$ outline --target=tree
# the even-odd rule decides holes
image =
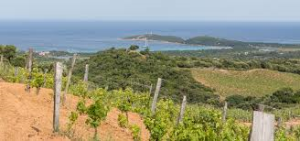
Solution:
[[[233,95],[226,97],[226,101],[227,101],[229,106],[236,107],[240,104],[245,102],[244,97],[240,95]]]
[[[159,52],[152,52],[146,57],[135,52],[128,53],[128,51],[121,49],[116,49],[112,50],[108,50],[98,53],[86,60],[79,62],[77,66],[75,66],[74,71],[74,75],[79,77],[83,77],[84,73],[84,67],[87,62],[90,66],[90,73],[89,71],[91,77],[90,81],[96,84],[100,87],[107,87],[108,85],[108,90],[121,89],[127,89],[125,88],[130,87],[137,91],[144,92],[148,92],[149,88],[143,86],[150,86],[151,84],[155,84],[158,77],[164,78],[164,83],[162,84],[161,95],[164,97],[170,97],[177,102],[180,102],[182,98],[182,94],[186,94],[188,98],[189,96],[188,102],[191,103],[201,102],[206,103],[213,99],[218,100],[219,98],[213,92],[214,90],[203,85],[197,82],[193,77],[190,71],[187,71],[182,69],[178,69],[176,63],[179,59],[171,56],[165,55]]]
[[[289,103],[295,103],[295,100],[293,99],[294,93],[293,89],[289,88],[283,88],[273,93],[272,97],[271,95],[271,100],[275,102]]]
[[[129,48],[129,50],[138,50],[139,48],[139,46],[135,45],[131,45]]]
[[[139,52],[143,55],[149,55],[150,53],[150,49],[148,47],[144,50]]]
[[[300,103],[300,91],[296,91],[298,92],[294,93],[293,98],[294,101],[295,99],[295,102]]]
[[[11,63],[13,66],[20,67],[25,67],[25,60],[26,60],[24,56],[16,56],[18,57],[14,57],[11,61]]]
[[[12,61],[10,60],[14,57],[15,57],[17,50],[15,46],[11,45],[4,45],[6,46],[1,45],[0,48],[0,54],[3,54],[6,59],[10,62]]]

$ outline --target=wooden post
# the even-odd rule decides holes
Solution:
[[[46,79],[46,75],[48,71],[48,69],[46,69],[44,70],[43,79],[43,87],[45,87],[47,82]]]
[[[153,100],[151,110],[153,116],[155,114],[156,106],[157,101],[161,86],[161,82],[162,80],[163,79],[159,78],[158,79],[155,92]]]
[[[4,58],[2,54],[0,57],[0,66],[2,70],[3,68],[3,62]]]
[[[54,132],[58,132],[59,130],[59,119],[60,103],[60,97],[62,81],[62,71],[63,73],[62,63],[58,62],[57,61],[55,65],[54,88],[54,103],[53,120],[53,128]]]
[[[183,96],[182,104],[180,109],[180,113],[178,118],[177,125],[182,122],[184,115],[186,104],[187,103],[186,96]]]
[[[223,123],[227,122],[226,121],[227,113],[227,103],[226,100],[224,105],[222,119]]]
[[[259,111],[263,112],[265,107],[266,106],[262,104],[258,104],[258,111]]]
[[[68,73],[67,83],[65,89],[64,94],[63,92],[62,103],[64,105],[66,100],[66,96],[68,92],[68,90],[71,80],[73,69],[75,65],[77,54],[73,54],[72,62],[71,67]]]
[[[30,87],[31,89],[30,85],[32,77],[32,72],[33,58],[33,49],[31,48],[29,48],[28,63],[28,64],[27,68],[29,73],[27,86],[26,87],[26,91],[29,92],[30,92]]]
[[[14,76],[17,77],[18,75],[19,69],[20,68],[16,67],[15,68]]]
[[[277,127],[280,128],[282,125],[282,118],[280,117],[279,116],[278,121]]]
[[[89,65],[87,63],[85,67],[85,72],[83,81],[86,83],[88,82],[88,77]]]
[[[149,97],[151,97],[151,96],[153,85],[151,84],[149,88]]]
[[[267,114],[262,112],[256,111],[254,111],[253,118],[252,128],[251,132],[250,141],[274,141],[274,130],[275,116],[271,114]]]

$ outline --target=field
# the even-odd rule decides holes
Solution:
[[[199,82],[203,83],[205,85],[215,89],[217,93],[222,96],[226,96],[230,95],[237,94],[248,96],[261,96],[271,94],[277,90],[284,87],[290,87],[294,90],[300,90],[300,75],[289,73],[285,73],[276,71],[260,69],[256,69],[247,71],[235,71],[231,70],[213,69],[204,69],[194,68],[196,69],[191,69],[193,77]]]

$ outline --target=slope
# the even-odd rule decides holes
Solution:
[[[300,83],[300,75],[290,73],[286,73],[275,71],[263,69],[257,69],[246,71],[235,71],[231,70],[213,69],[191,69],[194,78],[199,82],[203,84],[212,88],[216,89],[217,93],[223,96],[234,95],[232,94],[237,94],[249,96],[261,96],[271,94],[277,90],[284,87],[290,87],[295,90],[299,90],[300,88],[299,81]]]
[[[12,141],[17,140],[62,140],[62,141],[74,139],[85,140],[91,139],[94,131],[84,124],[85,118],[81,116],[75,126],[75,135],[70,139],[65,136],[66,126],[68,122],[69,113],[74,110],[78,99],[73,96],[68,96],[67,106],[61,108],[60,114],[60,134],[52,134],[52,121],[53,101],[52,99],[53,91],[49,89],[41,89],[40,94],[36,95],[34,90],[29,93],[25,92],[25,85],[2,82],[0,80],[0,140],[8,140]],[[98,130],[101,140],[133,141],[131,132],[127,129],[119,127],[117,119],[120,112],[116,109],[112,109],[109,113],[106,120],[101,125]],[[129,113],[129,123],[138,125],[141,129],[142,140],[148,140],[150,136],[149,133],[145,127],[141,118],[137,113]]]

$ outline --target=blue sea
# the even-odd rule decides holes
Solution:
[[[0,21],[0,44],[12,44],[16,46],[21,50],[26,50],[31,47],[38,51],[63,50],[73,52],[94,52],[113,47],[119,48],[122,47],[127,47],[134,44],[144,47],[146,42],[142,41],[125,41],[120,38],[133,35],[152,33],[155,34],[179,36],[186,39],[191,37],[205,35],[229,39],[245,41],[260,42],[291,43],[300,44],[300,23],[274,22],[206,22],[142,22],[106,21]],[[150,41],[149,40],[148,45],[152,51],[175,50],[191,50],[212,49],[212,47],[183,45]]]

